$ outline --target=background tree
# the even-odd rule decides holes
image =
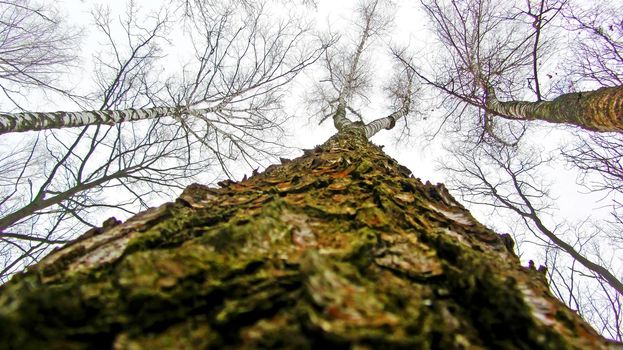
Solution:
[[[73,230],[85,227],[96,227],[90,214],[97,210],[114,208],[131,213],[149,201],[147,185],[165,182],[162,177],[168,178],[171,189],[175,188],[176,181],[184,181],[187,176],[195,175],[202,164],[193,165],[187,155],[188,141],[180,131],[167,135],[168,131],[154,130],[166,123],[156,123],[145,129],[148,133],[143,136],[134,132],[141,129],[100,126],[75,131],[34,135],[34,143],[26,152],[28,161],[14,164],[14,173],[19,175],[4,188],[9,188],[3,199],[2,236],[8,252],[3,262],[2,275],[5,278],[51,249],[48,243],[66,241],[74,238]],[[102,52],[96,69],[100,91],[95,93],[101,97],[101,108],[109,108],[140,98],[140,81],[147,82],[145,73],[154,68],[153,63],[158,55],[157,39],[162,38],[167,19],[163,17],[154,19],[153,27],[137,28],[133,18],[136,14],[136,8],[132,7],[128,9],[128,22],[122,22],[129,39],[129,47],[125,47],[111,37],[112,20],[107,9],[101,9],[94,13],[94,21],[109,42],[109,47],[115,54],[109,62]],[[108,189],[115,191],[119,196],[111,198],[104,192]],[[121,196],[125,189],[130,196]],[[136,186],[142,180],[144,187]]]
[[[589,10],[580,10],[581,6],[573,1],[556,4],[554,8],[544,0],[539,3],[540,10],[533,15],[531,1],[528,1],[528,14],[534,18],[533,26],[535,30],[535,44],[532,51],[534,84],[537,102],[515,101],[501,102],[496,99],[495,84],[483,79],[486,98],[486,106],[491,112],[507,118],[525,120],[542,120],[554,123],[568,123],[588,130],[606,132],[619,132],[623,130],[622,112],[620,107],[623,96],[623,88],[618,77],[621,66],[621,42],[622,34],[621,24],[617,22],[616,9],[605,4],[595,6]],[[578,80],[573,91],[562,94],[551,101],[543,101],[540,91],[538,63],[539,47],[538,43],[542,26],[551,20],[561,10],[568,13],[566,16],[574,31],[579,32],[575,39],[575,56],[570,65],[572,67],[570,76]],[[589,84],[580,84],[591,80],[597,83],[598,90],[580,92],[575,89],[581,85],[593,87]],[[553,15],[546,13],[554,9],[556,11]],[[602,25],[609,28],[603,31]]]
[[[362,110],[370,100],[370,95],[375,77],[370,66],[368,55],[374,48],[376,38],[386,32],[392,21],[391,8],[393,4],[387,1],[370,1],[360,3],[357,10],[362,18],[355,25],[358,30],[358,36],[352,39],[347,39],[348,42],[329,46],[322,61],[324,70],[322,78],[316,84],[312,93],[307,96],[307,101],[314,110],[312,116],[318,118],[321,123],[332,117],[335,127],[339,130],[350,122],[346,117],[346,113],[351,113],[361,122],[365,122]],[[370,137],[382,129],[392,129],[398,120],[404,120],[408,116],[413,113],[412,102],[417,91],[412,73],[408,71],[408,67],[399,62],[395,62],[394,69],[385,89],[390,105],[395,110],[386,117],[366,123],[366,136]],[[329,38],[335,38],[337,34],[333,33]]]

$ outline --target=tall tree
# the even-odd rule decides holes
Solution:
[[[623,86],[619,77],[621,64],[623,60],[622,51],[623,27],[618,18],[617,9],[603,4],[596,5],[590,10],[585,11],[579,10],[581,4],[571,1],[558,3],[545,0],[534,2],[539,6],[533,6],[531,1],[527,2],[528,10],[524,13],[534,20],[532,24],[534,30],[532,34],[535,43],[532,49],[533,67],[530,87],[534,86],[533,90],[537,101],[533,102],[513,100],[502,102],[497,99],[494,85],[484,73],[480,73],[485,97],[486,108],[492,113],[508,119],[529,120],[540,120],[552,123],[561,123],[574,125],[587,130],[602,132],[623,132]],[[543,101],[543,96],[540,91],[539,75],[543,75],[536,58],[541,57],[539,39],[544,26],[548,24],[561,10],[568,20],[567,29],[579,35],[571,40],[578,43],[573,45],[574,58],[565,62],[572,68],[565,71],[565,75],[578,81],[572,83],[570,92],[562,93],[550,101]],[[601,88],[595,90],[577,91],[595,85]],[[594,84],[585,84],[592,81]]]
[[[227,183],[221,189],[190,185],[177,201],[140,214],[121,225],[105,228],[56,252],[0,288],[0,343],[7,348],[86,348],[96,346],[118,348],[296,347],[305,348],[345,346],[433,348],[608,349],[610,345],[577,316],[549,293],[542,273],[522,266],[504,239],[480,224],[439,185],[423,184],[367,140],[364,124],[351,121],[323,145],[298,158],[239,183]]]
[[[0,345],[9,348],[159,348],[229,348],[320,347],[534,349],[610,349],[611,345],[551,295],[541,271],[520,266],[508,236],[499,235],[480,224],[440,185],[425,184],[410,176],[410,172],[368,141],[381,128],[392,129],[410,99],[403,99],[389,115],[367,122],[349,120],[346,108],[352,104],[353,93],[340,98],[340,87],[330,115],[338,134],[301,157],[270,168],[242,182],[223,182],[220,189],[191,184],[177,201],[141,213],[121,225],[113,221],[47,256],[44,260],[0,287]],[[359,8],[363,26],[357,43],[365,43],[367,22],[373,23],[379,2],[372,1]],[[358,59],[349,61],[340,77],[355,77]],[[360,112],[348,114],[364,119]]]
[[[603,132],[623,132],[623,86],[616,86],[612,87],[603,87],[597,90],[562,94],[551,101],[539,101],[535,102],[521,101],[508,101],[502,102],[497,99],[493,88],[487,88],[486,106],[488,111],[505,118],[517,120],[539,120],[554,123],[561,123],[575,125],[587,130]]]
[[[71,240],[75,234],[71,231],[81,227],[94,227],[101,222],[99,218],[94,219],[92,213],[112,210],[126,215],[138,212],[140,207],[146,208],[150,192],[161,195],[184,187],[180,183],[197,174],[198,170],[210,164],[213,159],[207,158],[199,162],[188,153],[189,141],[181,128],[161,120],[139,128],[108,126],[87,127],[76,130],[25,135],[19,143],[27,143],[20,159],[9,155],[4,161],[13,162],[5,177],[12,180],[3,183],[0,210],[0,243],[3,254],[0,263],[0,279],[4,280],[13,273],[36,261],[56,244]],[[119,20],[126,35],[123,44],[111,37],[111,31],[117,29],[108,10],[102,7],[93,13],[95,26],[104,37],[98,57],[96,68],[97,90],[92,94],[98,97],[90,103],[106,108],[139,102],[143,90],[149,87],[149,78],[144,72],[155,70],[153,63],[158,54],[158,40],[162,38],[168,19],[162,14],[143,21],[138,28],[136,21],[139,16],[135,6],[130,6]],[[21,138],[6,134],[2,140],[9,144]],[[14,153],[15,147],[6,147],[6,154]],[[111,197],[109,191],[114,191],[117,196]],[[157,185],[167,183],[167,188]]]
[[[213,128],[220,131],[219,125],[226,125],[228,119],[230,125],[240,129],[244,127],[267,128],[274,127],[274,123],[266,115],[266,111],[275,107],[279,102],[278,93],[280,88],[286,84],[304,68],[316,60],[322,51],[321,47],[313,45],[306,50],[300,44],[310,30],[294,19],[280,23],[270,23],[262,8],[252,8],[237,16],[234,5],[227,3],[214,8],[200,7],[189,21],[188,36],[195,40],[191,43],[195,49],[196,60],[185,67],[180,81],[167,81],[165,94],[157,94],[153,91],[144,91],[141,97],[150,99],[146,105],[157,105],[150,108],[83,111],[77,112],[29,113],[0,113],[0,133],[18,132],[90,125],[109,125],[129,121],[170,117],[178,120],[182,125],[187,124],[183,119],[196,118]],[[165,18],[153,30],[138,37],[146,45],[162,34],[162,28],[170,20]],[[99,26],[112,41],[109,19],[100,14],[96,19]],[[121,76],[105,93],[114,93],[128,76]],[[144,45],[135,45],[131,56],[139,55]],[[133,38],[137,36],[126,27],[127,35]],[[108,107],[118,107],[117,103],[110,102]],[[145,90],[155,88],[152,86],[144,86]],[[194,130],[193,134],[200,134],[201,130]],[[165,89],[156,87],[157,91]]]
[[[359,32],[356,38],[345,44],[341,43],[329,46],[327,50],[323,61],[324,75],[307,99],[315,111],[315,115],[321,123],[328,119],[332,118],[335,127],[339,130],[351,123],[346,117],[347,111],[356,116],[360,122],[365,122],[361,110],[369,99],[369,95],[374,77],[371,71],[368,55],[376,39],[386,31],[391,21],[391,1],[373,1],[361,2],[357,10],[360,16],[359,22],[353,23]],[[386,117],[374,120],[365,124],[366,137],[371,137],[380,130],[393,128],[398,120],[404,119],[413,113],[412,102],[417,91],[413,77],[407,66],[397,61],[392,77],[388,80],[386,90],[387,96],[394,111]]]

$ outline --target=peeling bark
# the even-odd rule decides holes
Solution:
[[[0,349],[131,349],[282,348],[529,349],[615,349],[549,292],[544,276],[533,268],[522,267],[505,239],[476,221],[442,186],[421,182],[366,139],[364,126],[354,124],[298,159],[274,166],[244,181],[224,183],[220,189],[191,184],[177,201],[140,214],[126,222],[78,240],[53,253],[0,288]]]
[[[524,101],[514,101],[502,102],[497,99],[493,90],[488,91],[487,107],[490,111],[506,118],[520,120],[541,120],[552,123],[561,123],[575,125],[587,130],[602,132],[623,132],[623,85],[614,87],[605,87],[592,91],[564,94],[551,101],[530,102]]]

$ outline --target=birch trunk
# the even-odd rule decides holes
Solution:
[[[501,102],[497,100],[494,92],[490,91],[487,106],[489,110],[503,117],[522,120],[541,120],[553,123],[562,123],[575,125],[587,130],[602,132],[623,132],[623,85],[614,87],[605,87],[592,91],[564,94],[551,101],[530,102],[522,101],[515,101]]]
[[[444,188],[410,177],[410,172],[366,140],[364,126],[353,123],[321,146],[240,183],[225,182],[220,189],[191,184],[177,201],[142,213],[122,224],[104,227],[51,254],[0,288],[0,349],[174,349],[333,348],[386,349],[616,349],[550,294],[543,273],[520,265],[508,241],[476,221]]]
[[[9,114],[5,113],[0,114],[0,134],[15,132],[34,131],[39,130],[102,124],[112,125],[127,121],[132,121],[162,117],[175,114],[178,110],[177,108],[159,107],[154,108],[138,109],[71,112],[39,112],[13,113]]]

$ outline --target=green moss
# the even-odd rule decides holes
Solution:
[[[521,291],[517,288],[517,284],[513,277],[504,277],[496,269],[503,268],[486,255],[470,249],[466,249],[463,245],[447,235],[442,235],[438,231],[427,235],[436,248],[446,265],[444,271],[447,276],[446,285],[454,297],[466,311],[472,322],[478,330],[481,339],[498,349],[532,349],[536,348],[551,349],[566,349],[569,345],[559,335],[547,328],[536,324],[532,316],[530,308],[525,302]],[[510,343],[507,339],[514,339]]]
[[[376,231],[364,227],[350,234],[348,238],[350,244],[348,248],[337,254],[340,260],[346,261],[355,266],[361,271],[367,268],[372,262],[374,258],[374,252],[379,242]]]
[[[62,255],[60,258],[53,263],[45,266],[40,272],[45,276],[50,276],[62,273],[67,266],[75,259],[85,254],[86,250],[84,247],[80,246],[76,248],[78,249],[74,249],[67,253]]]
[[[132,336],[127,333],[122,333],[116,337],[114,344],[114,349],[144,350],[159,349],[193,350],[200,349],[207,349],[220,343],[220,338],[217,332],[212,330],[207,320],[199,318],[192,318],[192,319],[173,325],[159,332],[154,332]]]
[[[241,329],[240,334],[241,341],[240,348],[249,349],[292,349],[301,350],[318,348],[313,346],[314,340],[309,338],[300,325],[299,316],[295,314],[280,312],[271,317],[267,317]]]
[[[555,313],[549,327],[534,317],[521,289],[547,290],[541,279],[516,266],[516,262],[488,242],[494,233],[479,225],[461,225],[428,208],[454,205],[443,188],[405,177],[407,172],[355,132],[338,135],[305,157],[276,166],[241,183],[229,183],[220,190],[191,185],[178,205],[166,207],[166,213],[131,231],[132,238],[117,261],[68,273],[67,266],[86,252],[77,251],[45,269],[23,274],[0,289],[0,348],[40,349],[116,348],[265,348],[518,349],[546,349],[599,348],[601,340],[587,331],[574,332],[585,324],[571,313]],[[547,294],[538,294],[555,308],[557,304]],[[459,205],[451,210],[468,215]]]
[[[356,177],[360,176],[369,172],[374,168],[374,166],[370,161],[366,159],[362,159],[354,170],[353,175]]]

